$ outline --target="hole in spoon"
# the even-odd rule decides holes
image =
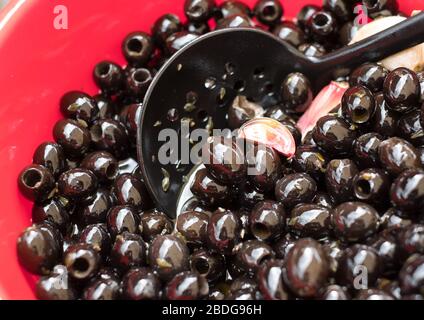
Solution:
[[[258,78],[259,79],[263,78],[265,74],[264,75],[265,71],[265,68],[260,66],[261,67],[256,67],[253,72],[253,74],[254,78]]]
[[[237,80],[234,85],[233,89],[234,88],[235,91],[236,89],[236,91],[241,92],[245,90],[245,81],[243,80]]]
[[[228,75],[233,75],[235,72],[235,65],[231,62],[227,62],[225,65],[225,73]]]
[[[267,82],[264,86],[262,90],[264,94],[269,95],[273,95],[274,93],[274,87],[273,83],[269,82]]]
[[[208,119],[208,113],[204,110],[199,110],[197,113],[197,117],[199,121],[204,122],[206,122]]]

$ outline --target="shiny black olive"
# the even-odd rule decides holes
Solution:
[[[172,279],[177,274],[183,271],[189,270],[189,250],[184,242],[178,237],[171,235],[160,235],[154,238],[149,247],[149,251],[148,262],[150,266],[159,276],[161,280],[168,281]]]
[[[357,124],[361,124],[366,123],[371,119],[374,114],[375,110],[375,100],[373,95],[371,91],[365,87],[360,85],[358,85],[349,88],[344,94],[342,100],[342,112],[343,116],[346,120]]]
[[[138,215],[135,210],[132,206],[118,205],[120,206],[115,206],[110,209],[107,214],[107,227],[109,232],[113,238],[124,232],[134,233],[133,234],[141,232],[140,219],[139,215]]]
[[[353,161],[349,159],[336,159],[329,162],[325,176],[326,186],[328,194],[334,199],[336,203],[339,203],[353,199],[353,181],[356,175],[359,171],[357,167]]]
[[[116,276],[108,273],[104,274],[100,273],[93,279],[89,283],[83,290],[82,296],[84,300],[116,300],[120,298],[121,290],[120,279]]]
[[[297,15],[297,24],[302,28],[305,30],[307,28],[307,24],[310,19],[314,14],[320,10],[320,7],[315,5],[308,5],[310,4],[303,6],[302,8]]]
[[[66,267],[70,276],[77,280],[83,281],[88,280],[94,276],[97,272],[100,266],[101,261],[99,253],[92,246],[88,244],[75,244],[68,247],[64,253],[64,264]]]
[[[351,20],[353,13],[353,5],[352,1],[348,0],[325,0],[323,3],[323,8],[326,10],[330,11],[336,16],[338,20],[344,22],[350,20]]]
[[[75,300],[77,297],[77,293],[75,289],[70,281],[68,281],[68,272],[65,266],[57,264],[50,275],[41,277],[38,281],[36,285],[35,292],[37,299],[42,300]]]
[[[65,157],[63,149],[60,145],[52,142],[46,142],[39,145],[35,151],[33,157],[33,163],[43,166],[51,171],[52,174],[56,177],[65,170]]]
[[[412,224],[406,227],[400,231],[397,238],[398,245],[399,247],[398,256],[403,262],[407,258],[414,254],[424,254],[424,224]]]
[[[319,119],[313,131],[312,136],[316,144],[321,148],[327,153],[331,155],[346,155],[351,153],[353,143],[356,137],[356,131],[352,129],[346,121],[339,117],[331,115],[323,117]]]
[[[225,279],[226,269],[224,256],[220,254],[210,250],[204,249],[199,249],[193,253],[190,257],[190,261],[191,269],[207,279],[210,283]]]
[[[235,14],[222,19],[218,21],[216,26],[216,30],[228,28],[237,28],[237,27],[241,28],[241,27],[245,28],[249,27],[253,27],[254,25],[253,21],[247,16],[243,14]]]
[[[143,266],[146,262],[147,249],[146,245],[142,239],[140,235],[130,233],[126,231],[116,236],[115,242],[112,247],[110,255],[111,264],[121,270],[127,270],[133,267]]]
[[[156,210],[150,210],[148,211],[144,211],[141,215],[141,221],[142,235],[144,240],[148,242],[152,240],[158,235],[171,234],[174,229],[173,221],[164,213]]]
[[[46,223],[37,224],[27,228],[21,233],[17,241],[17,249],[18,259],[21,265],[28,271],[35,274],[43,275],[47,275],[59,261],[61,253],[60,243],[55,237],[55,231],[52,226]]]
[[[71,91],[62,96],[60,103],[60,107],[62,115],[67,118],[85,121],[88,125],[98,118],[99,114],[99,109],[95,100],[91,97],[83,92],[77,91]]]
[[[377,251],[381,259],[382,271],[384,274],[389,276],[394,274],[398,271],[399,263],[397,255],[398,251],[398,247],[397,240],[394,234],[396,229],[386,229],[378,235],[376,239],[371,242],[371,246]]]
[[[110,209],[114,202],[109,191],[100,187],[95,194],[79,202],[76,206],[75,213],[75,217],[84,225],[100,223],[105,223],[108,210]]]
[[[207,206],[221,205],[229,202],[229,187],[225,185],[215,181],[208,173],[207,169],[206,168],[196,171],[195,178],[190,188],[191,192],[204,204]]]
[[[230,16],[239,14],[240,15],[250,16],[251,15],[251,11],[247,4],[241,1],[233,0],[227,0],[229,1],[225,1],[220,4],[216,13],[216,20],[218,21],[224,18],[226,18]]]
[[[404,115],[399,119],[398,126],[399,132],[399,136],[407,140],[411,143],[416,146],[420,146],[424,145],[424,133],[423,128],[421,122],[421,114],[420,110],[413,110]]]
[[[318,42],[326,45],[330,44],[335,41],[337,37],[338,29],[338,23],[336,18],[334,14],[329,11],[321,10],[323,11],[318,11],[314,13],[308,21],[307,24],[308,31],[311,35],[314,40]]]
[[[187,211],[182,213],[177,217],[176,224],[176,229],[179,233],[183,235],[188,244],[193,245],[200,245],[205,244],[207,237],[207,229],[209,217],[204,213],[193,211]]]
[[[205,278],[201,276],[197,273],[189,271],[185,271],[175,275],[173,279],[168,283],[165,289],[166,295],[167,300],[197,300],[201,299],[205,297],[209,294],[209,287],[207,282]]]
[[[266,25],[271,26],[279,22],[284,12],[282,5],[280,0],[258,0],[255,5],[253,10],[256,18],[262,23]]]
[[[418,170],[407,170],[400,174],[393,183],[391,190],[391,198],[392,202],[396,207],[409,212],[414,212],[418,215],[424,208],[424,171]]]
[[[321,245],[315,240],[309,238],[305,238],[297,241],[287,255],[285,259],[285,269],[284,278],[285,282],[289,287],[293,293],[300,297],[316,297],[319,295],[319,291],[326,285],[330,272],[328,260],[326,255]]]
[[[66,119],[62,120],[59,120],[55,125],[53,129],[53,135],[56,142],[61,145],[65,152],[68,156],[76,158],[80,157],[85,154],[88,150],[90,146],[91,139],[90,134],[86,127],[74,120]]]
[[[376,110],[372,121],[372,125],[373,131],[382,135],[382,136],[389,137],[393,136],[397,134],[397,122],[400,117],[399,113],[389,108],[384,97],[383,93],[378,93],[374,96],[376,104]]]
[[[250,230],[253,236],[259,240],[265,241],[273,239],[279,236],[285,227],[285,222],[286,218],[285,211],[283,206],[277,202],[269,200],[265,201],[259,202],[253,209],[249,216],[249,222]]]
[[[114,155],[117,159],[121,159],[127,154],[129,146],[129,138],[126,129],[122,123],[118,121],[110,119],[103,119],[95,123],[90,129],[90,133],[91,139],[96,150],[101,150],[106,151]]]
[[[311,177],[307,174],[303,173],[297,173],[284,176],[283,178],[277,181],[275,188],[275,196],[278,201],[282,203],[285,207],[290,208],[300,203],[307,203],[313,200],[315,196],[317,189],[316,181]]]
[[[424,279],[424,255],[414,255],[408,259],[402,268],[399,275],[401,291],[403,295],[418,293],[423,293]]]
[[[346,202],[335,208],[332,213],[332,225],[336,236],[347,242],[355,242],[363,240],[372,235],[375,234],[379,226],[379,216],[377,211],[369,205],[361,202]]]
[[[214,249],[218,252],[227,255],[231,253],[235,245],[236,245],[240,242],[241,234],[242,227],[240,219],[235,213],[229,210],[217,210],[212,216],[209,221],[207,230],[208,236],[207,240],[210,248]]]
[[[149,69],[145,68],[130,68],[126,73],[126,89],[127,95],[135,101],[139,102],[143,100],[146,92],[151,83],[153,79],[152,73]]]
[[[198,34],[187,32],[189,31],[181,31],[171,35],[171,36],[166,39],[166,51],[168,55],[172,55],[191,42],[198,38],[199,36]]]
[[[70,215],[61,203],[56,199],[52,199],[40,204],[34,204],[32,211],[32,219],[33,223],[41,223],[45,221],[50,223],[56,226],[60,231],[65,231],[67,227],[70,222]]]
[[[369,203],[377,207],[383,207],[388,205],[386,200],[389,193],[391,182],[389,175],[385,171],[381,169],[374,168],[370,168],[362,171],[356,175],[353,181],[353,190],[355,197],[362,201]]]
[[[315,147],[308,145],[303,145],[296,148],[295,156],[292,159],[292,165],[294,169],[298,172],[304,172],[308,174],[313,177],[316,181],[320,181],[323,177],[325,172],[328,160],[320,150]]]
[[[313,95],[310,82],[302,73],[297,72],[295,73],[290,73],[285,79],[282,84],[281,89],[281,95],[282,99],[285,103],[289,109],[295,112],[304,112],[308,108],[312,101]]]
[[[253,275],[266,260],[274,258],[275,254],[270,246],[265,243],[265,242],[257,240],[249,240],[244,242],[239,246],[235,249],[235,258],[234,262],[241,272]]]
[[[246,155],[246,159],[248,166],[247,173],[249,180],[254,187],[261,191],[267,192],[272,190],[276,182],[282,175],[283,167],[279,154],[273,149],[261,144],[256,144]]]
[[[289,294],[288,289],[285,284],[283,280],[284,267],[284,263],[282,260],[278,260],[270,259],[272,260],[265,261],[259,268],[257,272],[256,277],[258,283],[258,287],[263,296],[264,299],[269,300],[289,300]]]
[[[372,91],[373,93],[377,93],[383,90],[384,81],[389,72],[385,67],[375,63],[366,63],[354,70],[350,75],[349,82],[351,86],[355,86],[360,85],[365,87]]]
[[[354,157],[359,166],[363,168],[376,167],[379,165],[379,161],[378,148],[380,144],[384,139],[380,134],[371,132],[363,135],[357,138],[354,143]]]
[[[106,226],[102,224],[93,224],[89,225],[82,230],[79,241],[90,245],[96,250],[100,252],[100,254],[104,257],[109,254],[111,246],[111,239]]]
[[[170,36],[175,33],[183,30],[183,26],[178,16],[171,14],[166,14],[161,16],[157,19],[152,27],[152,35],[155,41],[159,46],[163,48],[165,44],[166,39]]]
[[[378,148],[380,162],[383,167],[392,174],[397,175],[408,169],[418,169],[422,168],[420,158],[418,153],[414,146],[405,140],[400,138],[394,137],[381,142]]]
[[[339,267],[336,275],[337,283],[352,288],[359,290],[360,289],[365,289],[374,285],[381,272],[381,261],[377,251],[371,247],[364,245],[356,244],[344,250],[344,251],[339,261]]]
[[[245,158],[241,149],[237,143],[231,138],[227,138],[219,136],[208,137],[207,143],[202,147],[202,158],[206,168],[211,175],[213,177],[219,182],[226,184],[231,184],[239,182],[246,177],[247,169],[245,162]]]
[[[290,44],[296,48],[305,43],[306,39],[305,35],[302,29],[298,27],[295,23],[287,21],[283,21],[285,22],[280,23],[277,25],[272,29],[272,33],[280,39],[285,41]]]
[[[126,36],[122,44],[122,51],[124,55],[126,60],[131,64],[139,66],[145,65],[151,57],[154,51],[154,46],[152,38],[150,35],[144,32],[132,32]]]
[[[142,181],[133,175],[129,174],[123,174],[116,179],[114,183],[114,194],[117,199],[117,203],[123,205],[129,205],[141,210],[150,209],[152,203],[146,187]]]
[[[122,68],[117,64],[113,62],[107,61],[103,61],[98,63],[95,67],[93,71],[93,76],[94,80],[97,85],[102,91],[104,93],[111,95],[115,94],[122,90],[124,85],[124,72]]]
[[[290,217],[288,221],[288,227],[289,231],[296,235],[300,237],[311,237],[315,239],[320,239],[325,237],[329,235],[331,230],[330,210],[315,204],[298,204],[291,212]]]
[[[393,15],[397,13],[398,7],[398,2],[394,0],[377,0],[379,1],[371,0],[362,0],[362,3],[365,7],[369,13],[372,18],[378,17],[379,13],[386,11],[389,11],[388,15]]]
[[[71,200],[80,200],[88,197],[92,195],[96,192],[98,181],[95,175],[89,170],[80,168],[78,169],[72,169],[62,173],[58,180],[58,189],[60,195]]]
[[[147,268],[133,268],[128,271],[124,276],[122,282],[122,289],[124,298],[130,300],[157,300],[160,298],[161,284],[159,279],[155,273],[151,270]]]
[[[93,172],[96,176],[100,182],[107,182],[114,179],[118,172],[118,163],[116,159],[109,153],[105,151],[98,151],[89,154],[85,157],[81,163],[81,167],[89,170]]]
[[[420,86],[420,82],[415,72],[412,71],[406,68],[397,68],[388,74],[384,82],[384,97],[391,109],[401,112],[406,112],[412,108],[417,107],[419,103],[421,90]]]
[[[204,22],[208,20],[212,15],[214,11],[216,5],[215,0],[186,0],[184,3],[184,12],[186,16],[190,21],[197,22]]]

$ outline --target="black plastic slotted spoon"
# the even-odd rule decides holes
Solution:
[[[424,13],[421,13],[382,32],[355,44],[343,48],[320,58],[308,58],[294,48],[267,32],[251,28],[231,28],[211,32],[195,40],[180,50],[168,60],[155,77],[145,97],[143,110],[140,120],[137,140],[138,155],[146,185],[158,207],[172,217],[176,216],[177,203],[182,185],[194,164],[181,165],[180,160],[170,164],[161,164],[158,158],[158,152],[165,142],[158,139],[161,129],[172,129],[180,133],[181,119],[189,120],[193,128],[223,129],[228,127],[226,117],[228,107],[237,95],[241,94],[267,108],[276,104],[279,100],[279,86],[289,73],[297,71],[308,77],[315,93],[336,77],[348,75],[351,70],[366,62],[378,61],[398,52],[424,42]],[[177,158],[181,160],[180,148],[176,144],[170,153],[176,152]]]

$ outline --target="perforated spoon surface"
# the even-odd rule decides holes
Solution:
[[[267,108],[279,103],[279,87],[286,76],[292,72],[301,72],[308,77],[316,93],[332,79],[348,75],[352,69],[366,62],[380,60],[402,50],[424,42],[424,12],[395,26],[355,44],[339,50],[320,58],[307,58],[296,49],[267,32],[252,28],[230,28],[211,32],[193,41],[173,55],[156,75],[145,97],[143,110],[140,120],[137,140],[138,148],[138,155],[147,187],[158,207],[174,218],[177,211],[177,201],[187,201],[179,196],[181,187],[187,179],[187,175],[193,167],[193,163],[182,164],[182,158],[187,156],[187,150],[181,150],[181,141],[190,141],[179,137],[166,156],[175,156],[175,160],[167,164],[161,163],[158,153],[167,141],[162,141],[170,131],[161,131],[166,129],[181,133],[181,120],[190,123],[190,131],[200,127],[209,130],[227,128],[227,109],[237,95],[241,94]],[[189,148],[194,145],[189,142]]]

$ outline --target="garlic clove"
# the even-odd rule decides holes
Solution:
[[[303,137],[311,130],[313,129],[317,121],[322,117],[326,115],[340,104],[343,95],[349,86],[347,82],[340,82],[332,81],[331,83],[322,89],[318,95],[317,95],[308,109],[302,116],[297,123],[297,126],[301,132]]]
[[[263,117],[253,119],[245,123],[238,131],[238,138],[245,139],[249,141],[258,142],[274,149],[288,158],[292,157],[294,155],[296,148],[295,140],[289,129],[278,121],[270,118]]]

